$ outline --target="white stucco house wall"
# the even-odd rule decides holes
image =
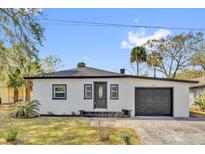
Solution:
[[[197,83],[197,81],[183,80],[175,80],[159,78],[143,77],[124,74],[124,69],[121,69],[121,73],[117,73],[88,67],[80,67],[82,68],[77,68],[40,75],[29,76],[24,79],[33,79],[33,98],[39,101],[41,105],[40,108],[40,114],[45,115],[51,114],[60,115],[80,114],[80,110],[94,112],[121,112],[122,109],[131,110],[131,117],[140,116],[162,116],[185,117],[189,117],[189,87],[192,85]]]

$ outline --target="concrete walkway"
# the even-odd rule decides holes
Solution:
[[[102,119],[104,123],[110,122],[113,127],[124,127],[133,128],[143,144],[174,144],[205,144],[205,120],[190,119],[184,120],[164,119],[159,120],[153,119],[132,119],[116,119],[111,121],[106,119]],[[96,124],[99,119],[92,119],[91,121],[91,125],[96,125]]]

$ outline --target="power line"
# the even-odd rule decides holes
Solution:
[[[203,28],[180,27],[176,27],[160,26],[156,26],[140,25],[134,25],[124,24],[112,23],[96,22],[83,21],[71,20],[54,19],[45,18],[41,20],[48,21],[58,22],[59,23],[55,23],[53,24],[64,23],[63,25],[67,25],[84,26],[94,26],[111,27],[124,27],[137,28],[141,28],[158,29],[164,29],[181,30],[198,31],[205,31],[205,29]]]
[[[100,25],[87,24],[83,24],[71,23],[60,23],[46,22],[41,23],[44,24],[51,24],[56,25],[69,26],[89,26],[94,27],[92,26],[97,27],[110,27],[112,26]]]

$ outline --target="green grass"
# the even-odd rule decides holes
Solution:
[[[17,119],[16,122],[18,130],[17,144],[60,144],[64,145],[71,144],[108,144],[125,144],[121,136],[124,134],[129,134],[131,137],[131,144],[141,144],[133,129],[125,128],[111,128],[111,136],[109,140],[102,143],[99,138],[98,131],[97,127],[90,127],[90,118],[76,117],[37,117],[39,118],[27,119]],[[2,126],[6,124],[1,122],[0,129],[0,144],[11,144],[6,142],[6,141],[3,137],[3,133],[6,129]]]

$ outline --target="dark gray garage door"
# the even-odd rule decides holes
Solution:
[[[172,89],[170,88],[136,88],[135,91],[135,115],[138,116],[168,116],[172,115]]]

